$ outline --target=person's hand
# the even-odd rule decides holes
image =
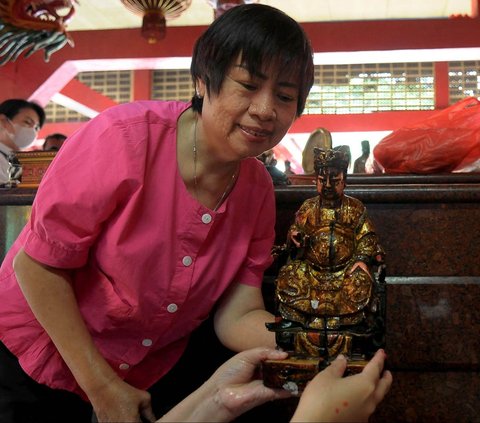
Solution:
[[[268,401],[291,397],[290,393],[282,389],[275,389],[269,388],[264,385],[262,380],[255,380],[255,376],[261,362],[268,359],[283,359],[287,358],[288,354],[281,351],[268,348],[256,348],[239,353],[223,364],[212,376],[209,382],[216,385],[216,392],[215,400],[224,410],[226,414],[221,421],[229,421],[243,413]]]
[[[291,240],[297,248],[300,248],[302,245],[302,237],[301,233],[297,230],[292,230],[290,233],[290,238]]]
[[[216,371],[204,384],[156,422],[166,421],[171,422],[196,422],[200,421],[217,422],[224,422],[231,421],[241,414],[268,401],[291,397],[290,393],[282,389],[274,389],[264,386],[263,381],[255,379],[260,363],[268,359],[285,359],[288,355],[287,353],[269,348],[255,348],[238,353],[223,364]]]
[[[358,268],[359,268],[369,275],[371,278],[371,275],[367,265],[363,262],[361,261],[357,261],[359,262],[355,262],[348,272],[349,275],[353,274],[354,271]]]
[[[120,379],[117,379],[105,385],[89,397],[93,407],[97,421],[101,423],[106,422],[141,422],[141,415],[145,421],[154,422],[155,418],[151,406],[151,398],[148,392],[135,388]]]
[[[314,378],[306,387],[302,395],[298,406],[291,421],[306,422],[367,422],[369,417],[388,392],[392,382],[392,374],[388,371],[383,371],[386,354],[380,349],[365,367],[361,373],[351,376],[343,377],[347,364],[346,358],[340,356]]]

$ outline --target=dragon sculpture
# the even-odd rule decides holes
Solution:
[[[48,62],[52,54],[68,44],[73,47],[73,41],[66,31],[66,25],[75,13],[75,6],[78,0],[0,0],[0,67],[10,61],[15,61],[23,52],[26,59],[37,51],[44,50],[44,60]]]

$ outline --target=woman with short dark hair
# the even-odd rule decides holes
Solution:
[[[302,111],[313,80],[312,50],[304,32],[294,20],[275,8],[257,4],[232,7],[209,27],[196,44],[192,61],[192,77],[196,92],[192,103],[153,101],[142,101],[119,105],[102,112],[69,138],[41,181],[32,210],[32,216],[7,255],[0,271],[0,337],[7,351],[10,370],[18,359],[20,384],[10,381],[7,389],[0,386],[0,398],[11,405],[0,411],[16,413],[17,421],[82,421],[80,404],[73,407],[72,396],[91,403],[99,421],[138,422],[142,418],[154,420],[148,389],[170,371],[184,351],[190,335],[215,308],[215,331],[221,342],[235,352],[258,346],[276,347],[274,337],[264,326],[274,317],[265,310],[261,290],[263,271],[273,262],[270,253],[274,238],[275,200],[271,178],[256,156],[278,144]]]

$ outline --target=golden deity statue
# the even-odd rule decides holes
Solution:
[[[349,158],[345,148],[331,149],[314,148],[314,164],[318,196],[306,200],[296,213],[295,220],[288,232],[286,245],[282,249],[288,253],[288,261],[280,268],[275,287],[275,298],[278,317],[275,322],[267,323],[267,328],[275,332],[278,346],[290,353],[290,365],[295,359],[313,362],[317,371],[339,354],[344,354],[356,369],[363,364],[383,344],[384,302],[384,252],[378,241],[374,226],[363,203],[357,199],[344,194]],[[290,380],[294,376],[294,370],[289,369]]]

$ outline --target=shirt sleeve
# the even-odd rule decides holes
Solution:
[[[42,263],[59,268],[74,268],[85,265],[90,248],[118,207],[125,207],[128,200],[142,184],[142,165],[145,156],[146,132],[139,120],[130,122],[117,118],[114,107],[90,121],[68,139],[45,173],[33,204],[31,218],[28,224],[28,233],[24,247],[27,254]]]

